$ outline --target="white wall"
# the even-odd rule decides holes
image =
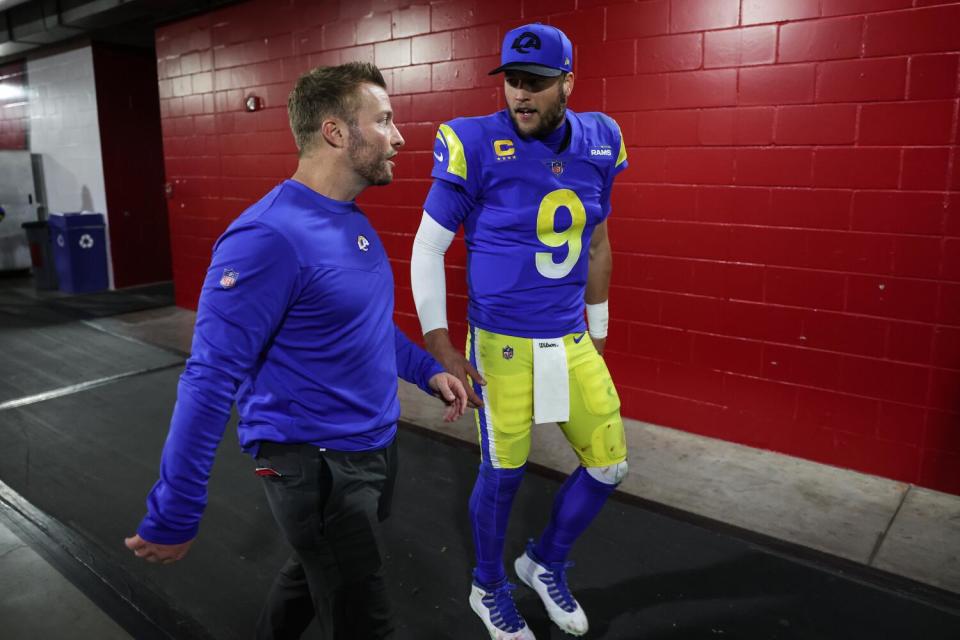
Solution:
[[[30,147],[32,152],[42,154],[49,212],[64,212],[88,210],[106,213],[105,190],[97,110],[92,51],[90,46],[27,62],[27,72],[30,94]]]
[[[104,177],[98,120],[92,48],[86,47],[28,61],[27,72],[29,87],[30,151],[42,155],[48,212],[73,212],[85,210],[107,214]],[[108,259],[111,287],[113,280],[109,252]]]

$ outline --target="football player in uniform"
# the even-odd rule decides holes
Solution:
[[[505,34],[500,65],[490,74],[503,73],[506,109],[487,116],[455,119],[439,126],[434,148],[433,182],[414,244],[411,266],[413,292],[427,348],[450,372],[474,383],[467,389],[476,412],[482,460],[469,506],[476,557],[469,603],[495,639],[509,640],[534,638],[515,606],[503,564],[504,539],[511,505],[527,464],[533,424],[558,423],[581,463],[561,487],[545,530],[514,563],[517,576],[540,596],[552,621],[569,634],[582,635],[588,630],[587,617],[567,586],[568,552],[627,472],[626,446],[619,399],[602,356],[608,321],[607,301],[612,260],[606,225],[614,177],[627,166],[625,146],[617,122],[602,113],[576,113],[566,107],[574,85],[572,43],[561,30],[540,23],[524,25]],[[461,225],[465,233],[469,298],[466,357],[452,345],[447,330],[444,255]]]

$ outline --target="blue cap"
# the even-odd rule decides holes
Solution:
[[[505,36],[501,51],[501,65],[490,72],[490,76],[507,70],[517,70],[543,76],[554,77],[564,72],[572,72],[572,62],[573,58],[571,41],[564,33],[555,27],[538,23],[533,23],[510,30]]]

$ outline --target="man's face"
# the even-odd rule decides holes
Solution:
[[[572,74],[555,77],[544,77],[520,71],[505,71],[504,89],[507,105],[512,119],[518,131],[525,137],[541,138],[553,131],[563,122],[568,97],[572,88],[573,78]]]
[[[405,142],[393,122],[393,114],[389,98],[385,90],[376,85],[367,83],[358,88],[358,107],[356,111],[356,123],[349,126],[348,156],[355,172],[365,180],[369,185],[380,186],[389,184],[393,179],[392,171],[394,163],[390,160]]]

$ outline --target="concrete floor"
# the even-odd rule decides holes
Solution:
[[[865,565],[951,592],[960,593],[960,497],[699,436],[633,420],[626,420],[631,470],[620,491],[637,498]],[[40,556],[0,520],[0,637],[9,640],[32,638],[122,638],[131,637]],[[156,345],[182,353],[189,353],[194,313],[174,307],[162,308],[80,321],[86,328]],[[412,386],[401,382],[402,419],[417,426],[469,442],[476,441],[472,415],[448,426],[440,421],[441,405]],[[531,462],[563,473],[577,465],[557,428],[544,427],[535,433]]]
[[[629,450],[630,472],[619,490],[637,497],[903,576],[938,588],[960,593],[960,497],[817,463],[628,419],[625,423]],[[439,405],[412,385],[401,388],[402,419],[473,442],[477,433],[471,417],[448,427],[438,420]],[[535,433],[530,461],[563,472],[573,470],[577,463],[559,429],[547,427]]]
[[[131,637],[109,617],[0,520],[0,616],[0,635],[6,640],[18,640],[84,638],[96,638],[100,640],[123,640]]]
[[[619,490],[633,496],[903,576],[937,588],[960,593],[960,497],[886,479],[688,433],[635,420],[626,419],[630,472]],[[179,351],[189,352],[195,313],[180,308],[170,307],[89,321],[90,325],[114,334],[131,337]],[[471,414],[451,425],[442,423],[440,403],[423,394],[416,387],[401,381],[402,420],[469,442],[476,442],[476,428]],[[559,429],[545,426],[535,433],[530,462],[563,472],[570,472],[577,464]]]

